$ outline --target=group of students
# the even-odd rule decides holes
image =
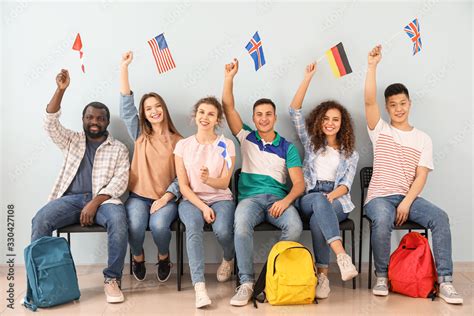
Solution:
[[[275,104],[269,99],[258,99],[253,106],[254,129],[244,124],[234,105],[233,82],[239,66],[237,59],[225,66],[222,104],[214,97],[201,98],[193,107],[192,112],[197,131],[194,135],[184,138],[173,124],[168,107],[161,96],[153,92],[143,95],[137,111],[129,81],[128,68],[133,58],[132,51],[122,55],[120,78],[120,115],[135,143],[133,157],[130,165],[127,148],[107,131],[111,114],[104,104],[97,102],[88,103],[83,112],[83,132],[74,132],[63,127],[59,121],[61,100],[70,82],[68,71],[62,70],[56,77],[57,88],[46,109],[45,128],[52,140],[64,152],[65,160],[49,201],[32,220],[32,241],[44,236],[49,236],[58,228],[77,223],[84,225],[99,224],[108,230],[108,265],[103,272],[105,279],[104,286],[107,302],[116,303],[124,300],[120,285],[128,242],[133,256],[132,272],[138,282],[146,279],[144,244],[145,230],[149,227],[158,250],[156,276],[161,283],[169,278],[172,265],[169,258],[170,226],[178,217],[186,227],[186,245],[197,309],[212,304],[205,287],[203,228],[205,223],[212,225],[213,231],[223,250],[223,260],[217,270],[217,280],[221,283],[230,279],[235,255],[237,261],[240,285],[229,303],[235,306],[245,306],[251,297],[255,280],[253,261],[253,235],[255,226],[265,221],[281,229],[281,240],[298,241],[302,232],[302,221],[309,222],[318,277],[317,298],[327,298],[331,290],[327,276],[331,250],[335,253],[342,280],[350,280],[359,274],[340,241],[339,222],[347,219],[354,206],[349,195],[359,157],[355,149],[355,138],[352,119],[347,109],[336,101],[324,101],[303,117],[302,103],[317,66],[310,63],[305,70],[304,77],[289,107],[289,114],[304,149],[304,159],[302,164],[297,148],[274,130],[277,118]],[[408,119],[411,103],[408,91],[402,84],[391,84],[385,91],[386,108],[391,120],[389,124],[381,119],[376,97],[376,68],[381,58],[381,45],[368,53],[368,67],[365,88],[365,106],[368,132],[374,148],[373,174],[364,210],[372,222],[372,241],[377,279],[372,292],[376,295],[388,295],[387,271],[390,252],[390,238],[393,227],[409,220],[423,225],[432,230],[433,247],[439,283],[439,296],[449,303],[462,303],[462,297],[452,286],[451,236],[448,217],[444,211],[419,196],[426,182],[428,172],[433,169],[431,140],[429,136],[410,125]],[[216,131],[224,123],[224,116],[232,133],[241,145],[242,166],[238,187],[238,203],[236,207],[229,184],[235,165],[235,144]],[[119,198],[128,188],[129,196],[124,206]]]

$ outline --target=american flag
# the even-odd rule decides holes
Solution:
[[[421,37],[420,32],[420,28],[419,23],[417,18],[416,18],[406,26],[405,25],[404,30],[407,34],[413,43],[413,54],[414,56],[417,52],[421,51],[422,45]]]
[[[160,74],[170,70],[177,67],[176,66],[169,50],[167,43],[163,34],[163,33],[159,35],[148,41],[154,57],[158,70]]]
[[[225,139],[223,135],[221,135],[217,144],[217,148],[218,147],[222,148],[221,156],[223,157],[226,163],[228,169],[230,169],[232,165],[232,161],[227,149],[227,145],[225,141]]]
[[[256,71],[264,65],[265,65],[265,59],[263,51],[262,43],[259,35],[257,31],[250,40],[246,47],[245,47],[248,52],[251,56],[254,61]]]

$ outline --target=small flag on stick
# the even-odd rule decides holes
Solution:
[[[332,71],[335,77],[339,78],[352,72],[348,59],[343,46],[342,42],[341,42],[330,49],[326,51],[326,56],[329,62]]]
[[[148,41],[158,69],[159,73],[161,74],[170,70],[176,68],[176,66],[172,57],[163,33],[159,35]]]
[[[223,135],[221,135],[217,144],[217,148],[218,147],[222,148],[221,156],[223,157],[226,163],[228,169],[230,169],[232,165],[232,161],[227,149],[227,145],[225,141],[225,139]]]
[[[259,35],[257,31],[250,40],[246,47],[245,47],[248,52],[252,58],[254,62],[256,71],[262,67],[266,63],[263,51],[262,43]]]
[[[81,37],[79,33],[78,33],[74,42],[72,49],[78,51],[79,51],[80,54],[81,68],[83,72],[84,73],[85,73],[85,69],[83,61],[83,53],[82,49],[83,47]]]
[[[414,19],[414,20],[404,27],[404,30],[413,43],[413,55],[421,51],[422,45],[421,37],[420,32],[420,26],[417,18]]]

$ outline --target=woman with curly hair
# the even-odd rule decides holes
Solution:
[[[316,64],[311,64],[306,67],[305,76],[292,101],[289,112],[305,151],[303,167],[306,187],[305,195],[298,199],[296,203],[303,221],[309,221],[318,276],[318,283],[316,291],[317,298],[327,298],[330,291],[327,275],[331,248],[336,254],[342,280],[346,281],[355,277],[358,273],[349,255],[345,252],[339,233],[339,222],[347,219],[349,214],[354,208],[349,192],[353,181],[359,156],[355,149],[355,139],[351,117],[346,108],[335,101],[325,101],[314,108],[309,114],[305,120],[302,113],[302,103],[311,80],[316,70]]]

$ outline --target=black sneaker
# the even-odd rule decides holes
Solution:
[[[169,255],[167,258],[163,260],[159,260],[159,262],[157,264],[157,277],[158,281],[162,282],[166,282],[170,276],[171,272],[172,263],[170,262]]]
[[[132,262],[132,271],[133,275],[137,281],[144,281],[146,277],[146,270],[145,261],[139,262],[138,262],[133,259]]]

